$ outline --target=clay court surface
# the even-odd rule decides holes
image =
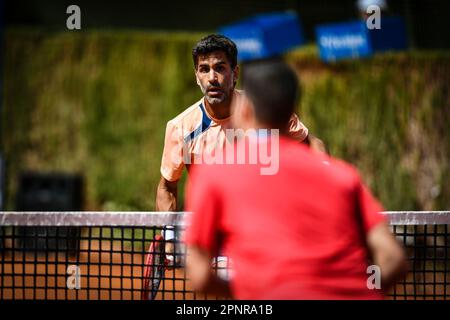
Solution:
[[[126,249],[122,252],[120,242],[114,242],[113,250],[118,252],[88,252],[83,250],[109,251],[111,247],[111,241],[90,241],[90,247],[88,241],[81,241],[78,259],[65,253],[32,253],[15,252],[7,251],[0,255],[0,286],[2,290],[1,299],[23,299],[96,300],[140,300],[142,291],[144,268],[144,254],[130,251]],[[184,267],[174,269],[167,269],[156,299],[177,300],[205,299],[204,295],[194,294],[186,277]],[[67,289],[67,280],[70,275],[66,272],[69,265],[76,265],[80,267],[80,289]]]
[[[14,252],[14,256],[7,250],[1,254],[0,269],[0,284],[1,292],[0,299],[11,299],[106,300],[140,300],[142,291],[144,262],[144,255],[140,249],[133,252],[126,248],[122,251],[121,242],[115,242],[112,250],[110,241],[91,241],[89,246],[89,241],[81,241],[79,257],[71,257],[66,253],[33,253]],[[414,280],[411,273],[407,279],[408,284],[401,284],[397,286],[396,294],[400,295],[409,294],[406,298],[400,296],[398,299],[426,299],[450,293],[450,286],[445,272],[420,272],[415,274]],[[193,293],[183,268],[166,269],[165,278],[161,283],[155,300],[182,300],[205,299],[204,295]],[[67,289],[67,280],[69,276],[66,269],[70,265],[76,265],[80,267],[80,289]],[[419,270],[433,270],[433,266],[421,266]],[[88,249],[101,252],[87,252]],[[424,278],[429,284],[423,285]],[[103,252],[111,250],[117,252]],[[207,297],[212,300],[216,297]],[[412,284],[415,279],[416,285]]]

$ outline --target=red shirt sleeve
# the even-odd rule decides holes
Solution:
[[[214,183],[215,180],[207,165],[195,165],[191,170],[186,192],[186,207],[187,211],[192,212],[188,224],[185,236],[185,241],[187,245],[196,246],[208,251],[212,256],[216,255],[220,246],[220,218],[222,210],[222,201],[216,185]]]
[[[359,180],[357,189],[359,206],[362,219],[363,227],[366,234],[375,226],[380,223],[386,221],[385,216],[381,213],[384,209],[380,202],[373,196],[368,188]]]

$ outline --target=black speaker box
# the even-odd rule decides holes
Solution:
[[[28,172],[22,174],[19,179],[19,184],[16,196],[16,211],[81,211],[83,207],[83,180],[81,176],[56,173],[44,173]],[[68,251],[70,255],[74,255],[78,251],[81,227],[65,227],[46,226],[44,227],[22,227],[18,228],[20,246],[25,250],[38,251]]]

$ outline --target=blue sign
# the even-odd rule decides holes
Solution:
[[[241,61],[246,61],[258,59],[268,58],[282,54],[293,48],[303,44],[304,39],[298,16],[292,12],[276,13],[258,15],[231,25],[225,26],[219,29],[219,33],[224,35],[231,39],[236,43],[238,50],[238,59]]]
[[[373,53],[391,50],[403,50],[407,48],[407,40],[405,24],[402,18],[398,17],[381,17],[381,29],[369,29],[364,21],[360,20],[341,23],[323,25],[316,27],[316,35],[321,59],[325,61],[333,61],[350,58],[354,58],[371,56]]]

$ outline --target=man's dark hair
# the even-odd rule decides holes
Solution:
[[[236,45],[233,41],[226,37],[222,35],[213,34],[205,37],[200,40],[194,47],[192,53],[195,69],[198,65],[198,55],[204,55],[209,54],[216,51],[220,51],[224,52],[230,63],[232,69],[236,68],[237,62],[237,49]]]
[[[243,79],[243,87],[247,95],[254,105],[254,109],[256,120],[264,124],[272,125],[274,128],[285,129],[291,116],[295,109],[296,104],[300,94],[299,82],[295,73],[286,63],[281,60],[268,60],[249,63],[244,66]]]

